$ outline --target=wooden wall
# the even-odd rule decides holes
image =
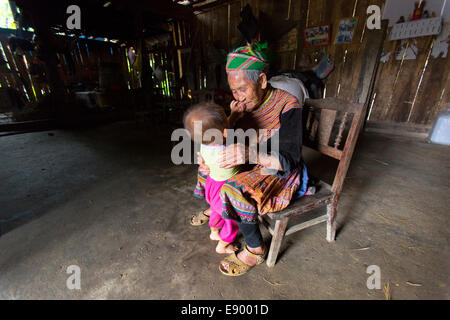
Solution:
[[[306,27],[324,24],[332,24],[332,29],[331,45],[320,48],[310,48],[300,49],[300,54],[304,57],[311,57],[314,61],[319,55],[321,50],[335,62],[335,69],[325,81],[326,88],[324,93],[326,97],[338,97],[352,102],[365,103],[369,92],[372,76],[377,62],[379,49],[383,39],[383,30],[368,30],[366,27],[367,7],[372,4],[382,5],[383,0],[309,0],[308,9],[304,26]],[[354,34],[352,44],[333,44],[337,33],[337,27],[340,19],[357,16],[358,20]]]
[[[325,54],[335,61],[335,69],[326,81],[326,87],[325,96],[330,97],[339,97],[346,100],[364,103],[367,97],[372,76],[375,67],[377,56],[383,37],[383,30],[366,30],[365,25],[366,11],[369,4],[382,4],[383,0],[282,0],[276,1],[272,0],[254,1],[244,0],[240,1],[234,1],[214,8],[197,16],[199,20],[203,22],[203,34],[207,41],[224,40],[230,50],[240,34],[237,26],[241,20],[239,15],[241,10],[247,3],[251,5],[253,12],[257,18],[263,14],[270,17],[275,28],[279,26],[286,26],[288,22],[296,23],[297,42],[294,48],[283,48],[287,34],[275,45],[277,69],[281,70],[292,69],[299,69],[300,60],[309,59],[313,65],[318,62],[321,54]],[[325,47],[303,48],[303,28],[323,24],[332,24],[332,44]],[[359,19],[352,44],[338,45],[333,44],[336,33],[336,27],[340,19],[357,16]]]
[[[372,96],[373,104],[368,116],[370,121],[376,121],[425,125],[431,125],[439,112],[450,107],[450,96],[449,92],[450,86],[450,58],[434,57],[430,54],[435,36],[430,36],[405,40],[403,44],[401,40],[389,41],[389,33],[383,45],[383,55],[390,53],[388,61],[380,63],[376,79],[375,88]],[[416,59],[407,61],[402,54],[401,59],[397,61],[396,57],[402,47],[407,47],[411,45],[417,46],[418,52]]]
[[[128,71],[126,56],[126,49],[116,44],[108,42],[74,38],[61,36],[57,38],[57,45],[62,48],[70,42],[72,47],[68,50],[62,50],[57,54],[59,66],[58,71],[61,79],[65,85],[73,84],[80,82],[87,85],[92,89],[98,84],[99,78],[99,62],[115,62],[121,65],[126,79],[132,87],[137,87],[137,78],[133,77],[133,73]],[[14,55],[8,43],[9,34],[0,34],[0,40],[1,46],[9,67],[3,67],[0,71],[0,83],[2,87],[15,87],[24,97],[25,101],[32,102],[39,101],[42,96],[50,92],[49,86],[46,80],[34,76],[30,71],[31,66],[36,55],[36,51],[30,51],[24,52],[24,55]],[[73,71],[68,61],[68,55],[71,55],[73,62]]]
[[[48,84],[33,82],[31,75],[28,70],[28,66],[33,62],[33,58],[30,52],[25,52],[25,56],[16,56],[12,53],[7,41],[9,36],[5,34],[0,34],[0,42],[1,46],[0,53],[3,59],[6,59],[7,65],[2,66],[0,73],[0,84],[3,88],[12,87],[17,89],[22,96],[24,101],[29,101],[27,102],[36,101],[42,94],[42,92],[49,92]]]
[[[202,40],[204,45],[216,41],[220,41],[229,50],[235,47],[240,37],[240,32],[237,27],[241,21],[240,12],[248,3],[251,7],[253,12],[257,19],[262,18],[262,14],[269,19],[271,24],[275,26],[275,30],[264,30],[263,32],[279,31],[281,28],[295,24],[300,25],[302,21],[308,5],[307,1],[291,0],[283,0],[273,1],[266,0],[262,1],[254,0],[237,0],[223,4],[197,15],[198,20],[201,25]],[[279,44],[275,44],[276,58],[276,62],[281,69],[294,69],[297,57],[297,53],[298,47],[290,48],[281,48],[282,40]]]
[[[271,45],[276,54],[275,65],[278,70],[294,69],[300,70],[308,59],[313,67],[323,53],[327,55],[335,62],[335,69],[325,81],[324,96],[329,97],[338,97],[352,102],[367,103],[367,120],[382,123],[397,123],[430,126],[438,112],[450,106],[449,81],[449,58],[435,58],[430,55],[434,37],[426,37],[408,40],[406,45],[416,44],[419,52],[415,60],[396,60],[395,56],[402,44],[400,40],[388,41],[390,29],[370,30],[366,29],[367,7],[374,4],[382,6],[386,0],[230,0],[196,14],[194,24],[172,22],[169,29],[173,37],[165,47],[148,48],[149,62],[141,58],[142,48],[138,44],[138,60],[130,73],[125,55],[125,48],[99,42],[78,40],[79,48],[74,50],[77,71],[74,78],[67,73],[67,65],[61,62],[64,82],[83,81],[94,81],[98,74],[98,61],[113,60],[121,63],[130,88],[141,88],[142,63],[150,63],[155,68],[155,63],[164,57],[165,79],[160,83],[154,81],[157,90],[174,101],[187,99],[190,93],[205,89],[227,88],[223,62],[221,68],[222,78],[219,83],[215,82],[216,70],[208,52],[212,45],[223,49],[223,56],[237,45],[240,38],[240,32],[237,27],[241,20],[240,12],[249,3],[256,18],[269,22],[263,25],[264,33],[279,34],[281,30],[288,31]],[[303,48],[303,28],[322,24],[331,24],[332,37],[330,46],[311,48]],[[352,44],[334,44],[338,24],[341,19],[356,16],[358,20]],[[26,92],[32,101],[34,93],[23,61],[17,61],[17,67],[24,75]],[[10,84],[17,86],[18,81],[13,74],[1,74],[0,79],[2,86]],[[46,89],[45,84],[34,84],[37,99]],[[380,56],[392,52],[387,62],[380,62]],[[294,42],[286,46],[287,38],[293,35]],[[15,59],[10,52],[5,52],[8,60]],[[26,54],[26,59],[30,64],[32,57]],[[0,40],[6,49],[6,38]],[[86,42],[91,56],[87,54]]]
[[[438,112],[450,106],[449,81],[449,58],[434,58],[429,55],[434,37],[415,38],[419,52],[416,60],[395,60],[395,51],[401,46],[401,40],[389,41],[389,30],[370,30],[366,28],[367,6],[375,4],[382,7],[386,0],[236,0],[217,6],[196,16],[202,25],[203,44],[212,41],[223,41],[230,50],[240,35],[237,26],[241,20],[240,12],[248,2],[257,18],[262,14],[268,15],[281,26],[289,22],[297,22],[297,49],[277,52],[277,68],[282,69],[299,69],[299,63],[306,58],[310,58],[314,64],[323,52],[335,61],[335,69],[326,80],[325,97],[336,97],[355,102],[368,104],[368,120],[372,121],[431,125]],[[317,48],[303,48],[303,28],[321,24],[332,24],[332,42],[329,46]],[[334,44],[338,23],[341,18],[359,17],[352,44]],[[378,65],[380,53],[392,52],[389,61]]]

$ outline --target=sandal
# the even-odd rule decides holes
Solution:
[[[196,215],[194,215],[191,217],[190,224],[193,226],[199,226],[204,224],[209,221],[209,219],[210,217],[204,213],[207,210],[200,212]],[[196,221],[194,221],[194,217],[196,217]]]
[[[244,274],[248,272],[253,266],[247,265],[238,259],[236,253],[233,253],[221,261],[228,263],[228,271],[222,269],[222,264],[219,265],[219,269],[222,274],[229,276],[239,276]],[[245,246],[244,249],[248,255],[257,258],[256,266],[264,262],[266,253],[266,249],[263,245],[263,253],[258,255],[253,253],[248,250],[247,246]]]

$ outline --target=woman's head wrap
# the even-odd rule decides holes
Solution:
[[[267,47],[267,43],[262,44],[257,41],[249,45],[240,47],[228,54],[227,58],[226,71],[245,70],[264,70],[268,66],[266,53],[264,52]]]

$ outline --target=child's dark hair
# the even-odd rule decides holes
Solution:
[[[228,119],[223,108],[217,104],[210,102],[205,103],[199,103],[188,108],[183,117],[183,123],[185,128],[190,134],[193,140],[205,144],[209,144],[214,142],[219,143],[216,141],[214,141],[214,137],[208,137],[208,139],[204,139],[204,133],[209,129],[216,129],[223,133],[223,130],[228,128]],[[194,136],[194,121],[201,121],[202,123],[201,137]]]

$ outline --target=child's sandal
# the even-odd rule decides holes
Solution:
[[[201,211],[203,212],[199,212],[197,215],[193,215],[191,218],[190,223],[192,226],[199,226],[204,224],[209,221],[209,219],[210,217],[204,213],[206,211]],[[196,218],[196,221],[194,221],[194,218]]]

